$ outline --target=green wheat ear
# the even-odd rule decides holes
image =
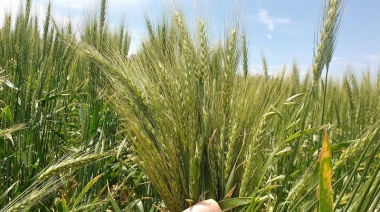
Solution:
[[[336,38],[337,38],[340,25],[340,21],[343,14],[345,4],[345,0],[326,0],[323,10],[322,18],[322,25],[320,33],[320,39],[316,46],[317,48],[316,52],[314,55],[313,64],[313,68],[314,82],[317,83],[321,76],[324,66],[329,67],[335,47],[336,43]],[[316,40],[319,38],[317,36]]]

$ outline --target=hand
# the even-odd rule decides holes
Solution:
[[[192,206],[184,211],[182,212],[222,212],[222,211],[218,204],[215,200],[211,199],[210,199],[198,203]]]

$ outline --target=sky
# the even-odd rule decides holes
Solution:
[[[205,21],[211,43],[223,38],[226,33],[230,32],[233,26],[237,23],[246,31],[249,45],[249,68],[251,73],[258,74],[262,72],[261,54],[264,54],[267,59],[269,74],[279,73],[285,66],[289,71],[295,61],[303,74],[311,70],[313,54],[315,44],[314,39],[324,0],[293,0],[287,1],[277,0],[180,0],[108,0],[108,20],[111,26],[116,27],[122,22],[126,24],[132,34],[131,53],[138,51],[140,43],[146,36],[146,29],[144,20],[145,14],[154,22],[162,19],[163,15],[170,16],[171,12],[177,8],[182,8],[189,23],[193,26],[198,17]],[[364,1],[352,0],[347,0],[338,39],[329,72],[330,76],[341,78],[343,74],[350,70],[360,76],[363,72],[370,71],[377,74],[380,69],[380,5],[380,0],[368,0]],[[53,16],[56,21],[64,23],[71,19],[79,29],[86,13],[97,12],[99,5],[99,0],[51,0],[53,8]],[[10,12],[14,14],[25,0],[0,0],[0,28],[3,24],[4,14]],[[31,0],[34,10],[33,14],[44,17],[46,11],[48,0]]]

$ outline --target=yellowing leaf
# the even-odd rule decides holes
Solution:
[[[330,145],[328,134],[326,128],[324,131],[324,136],[322,145],[322,149],[320,153],[319,158],[318,160],[320,164],[319,173],[319,211],[328,212],[332,212],[333,210],[333,204],[332,181],[332,156],[331,143]]]

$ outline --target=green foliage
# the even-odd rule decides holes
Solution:
[[[11,16],[6,16],[4,24],[0,30],[0,141],[0,164],[1,168],[0,203],[1,211],[23,210],[78,211],[110,210],[117,211],[154,211],[161,210],[180,211],[199,201],[214,198],[225,211],[316,211],[323,202],[325,194],[332,195],[328,200],[329,208],[342,211],[379,211],[380,181],[379,140],[380,74],[375,81],[368,74],[358,78],[349,71],[341,81],[327,80],[319,82],[323,66],[329,66],[345,1],[328,0],[324,11],[321,38],[313,64],[313,79],[309,73],[302,79],[295,63],[290,74],[281,73],[275,76],[268,74],[267,59],[263,55],[264,75],[252,75],[248,69],[249,52],[245,32],[239,28],[230,28],[217,43],[211,42],[204,22],[199,19],[195,27],[188,26],[181,12],[174,12],[168,20],[155,23],[146,18],[148,36],[137,54],[129,56],[130,35],[122,24],[118,30],[111,30],[107,24],[107,1],[101,0],[99,16],[88,14],[82,34],[74,35],[71,23],[61,26],[52,21],[49,4],[43,28],[38,26],[38,18],[30,16],[31,1],[27,1],[23,10],[19,12],[14,25]],[[323,141],[321,130],[328,124],[333,157],[327,161],[331,175],[320,171],[318,160]]]
[[[65,201],[68,205],[94,176],[104,174],[108,178],[101,178],[80,200],[80,204],[91,202],[93,197],[107,184],[112,185],[117,184],[119,179],[115,172],[121,172],[121,168],[125,167],[124,163],[127,146],[120,152],[117,159],[114,151],[110,156],[109,150],[115,148],[124,137],[119,131],[118,116],[103,99],[97,93],[100,76],[93,72],[97,70],[95,64],[72,48],[68,43],[76,41],[76,37],[73,33],[71,22],[64,26],[58,26],[51,18],[51,6],[47,4],[47,10],[43,27],[39,26],[39,19],[30,15],[32,1],[28,0],[14,21],[10,15],[5,15],[4,24],[0,29],[0,69],[1,73],[0,86],[0,142],[2,147],[0,151],[0,176],[1,180],[0,191],[0,207],[6,211],[15,206],[55,209],[52,204],[55,197],[60,197],[62,208]],[[82,35],[83,39],[93,37],[91,44],[113,45],[115,50],[120,48],[120,53],[129,51],[129,34],[122,28],[117,34],[106,29],[105,14],[105,2],[103,0],[101,18],[88,22]],[[34,189],[35,197],[24,195]],[[47,183],[52,177],[57,186]],[[123,163],[117,169],[112,167],[119,163]],[[38,198],[33,203],[29,198]],[[95,28],[100,22],[101,29]],[[61,176],[60,180],[55,179],[57,175]],[[107,201],[102,203],[107,206]]]

